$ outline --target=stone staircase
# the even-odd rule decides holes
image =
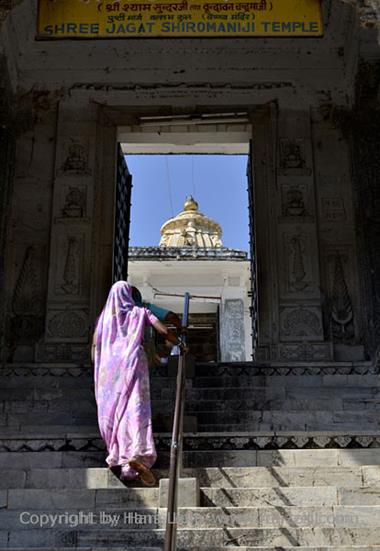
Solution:
[[[194,377],[187,383],[187,415],[197,417],[198,432],[186,434],[184,442],[184,477],[197,477],[201,488],[200,507],[182,507],[179,513],[179,549],[212,551],[293,549],[324,550],[380,550],[380,387],[377,369],[369,363],[348,364],[196,365]],[[162,549],[166,511],[160,505],[159,488],[146,488],[136,483],[126,486],[104,467],[105,450],[97,430],[90,368],[70,366],[18,365],[5,367],[0,376],[0,549],[64,549],[152,551]],[[161,367],[152,373],[151,389],[156,427],[165,423],[173,405],[175,379]],[[170,442],[170,433],[157,431],[156,439],[159,456],[156,473],[159,478],[167,477]]]

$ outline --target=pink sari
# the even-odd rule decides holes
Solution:
[[[108,452],[107,462],[109,466],[121,465],[123,478],[136,478],[137,474],[127,463],[133,458],[137,458],[149,468],[155,463],[156,455],[152,427],[148,364],[142,344],[145,327],[154,323],[157,319],[149,310],[136,306],[132,299],[131,286],[124,281],[119,281],[112,286],[105,306],[97,322],[95,332],[95,349],[94,366],[95,394],[98,411],[98,422],[101,435],[106,444]]]

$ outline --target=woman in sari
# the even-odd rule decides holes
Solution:
[[[153,438],[150,397],[148,364],[142,345],[145,326],[151,325],[173,344],[179,344],[179,339],[146,308],[136,306],[132,298],[132,288],[126,281],[119,281],[112,286],[106,303],[97,321],[94,334],[92,355],[94,363],[95,395],[97,404],[99,429],[108,451],[106,462],[110,468],[120,466],[122,480],[132,480],[139,477],[147,485],[155,485],[155,479],[150,470],[157,457]]]

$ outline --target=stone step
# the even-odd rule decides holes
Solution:
[[[67,551],[69,547],[58,547],[54,546],[53,550],[52,547],[32,547],[33,551],[47,551],[49,548],[49,551]],[[75,551],[108,551],[111,549],[108,547],[87,547],[75,547]],[[162,547],[137,547],[133,546],[128,548],[128,551],[162,551]],[[6,547],[7,551],[30,551],[31,547]],[[111,547],[112,551],[126,551],[125,547]],[[229,548],[223,548],[223,551],[228,551]],[[240,551],[244,550],[247,548],[240,548]],[[347,549],[344,547],[344,551]],[[211,551],[216,551],[215,550],[209,550]],[[352,550],[350,548],[348,551]]]
[[[380,466],[380,447],[375,447],[360,449],[347,448],[343,449],[333,448],[319,449],[244,449],[250,437],[236,437],[236,449],[232,449],[234,439],[229,435],[226,440],[230,445],[230,449],[224,449],[220,443],[224,439],[206,436],[205,442],[209,442],[208,449],[203,449],[197,442],[200,438],[189,437],[199,449],[191,451],[184,451],[184,466],[190,468],[216,467],[220,469],[228,467],[252,467],[256,466],[267,467],[320,467],[341,466],[345,467],[360,466]],[[76,451],[50,451],[36,445],[35,451],[29,450],[28,446],[20,444],[17,451],[0,451],[0,469],[35,469],[58,468],[104,467],[106,454],[104,450],[89,449],[84,442],[83,448]],[[158,459],[155,468],[167,468],[169,461],[169,451],[165,451],[158,445]],[[259,437],[264,439],[263,445],[265,445],[265,437]],[[211,449],[216,443],[217,447]],[[184,442],[186,446],[186,437]]]
[[[269,506],[257,507],[253,506],[246,507],[214,507],[180,508],[177,515],[178,526],[182,529],[195,527],[207,529],[225,526],[246,528],[317,527],[328,527],[375,528],[379,527],[380,513],[380,506],[314,506],[300,507],[295,505]],[[37,528],[74,528],[78,526],[90,530],[97,530],[102,527],[117,529],[139,529],[144,525],[149,528],[164,529],[166,524],[166,509],[152,508],[142,508],[136,509],[132,507],[123,507],[104,510],[71,508],[63,513],[56,509],[47,509],[42,512],[38,509],[22,510],[3,510],[0,516],[0,530],[29,530]]]
[[[374,397],[371,393],[342,398],[337,394],[329,396],[319,396],[316,390],[312,397],[296,393],[292,390],[292,396],[286,397],[268,397],[264,391],[259,395],[255,390],[249,393],[249,398],[242,398],[237,388],[232,399],[200,399],[193,400],[187,393],[185,405],[186,412],[199,414],[216,412],[230,419],[237,409],[243,413],[254,411],[279,411],[294,412],[317,411],[348,411],[368,413],[380,411],[380,395]],[[14,399],[10,396],[7,401],[0,402],[0,411],[3,425],[18,421],[26,414],[31,415],[40,423],[40,419],[47,416],[53,420],[58,419],[62,420],[89,417],[96,418],[97,410],[95,400],[90,397],[78,401],[71,397],[64,397],[50,400],[30,399]],[[173,410],[175,398],[174,393],[172,397],[162,400],[152,396],[152,412],[158,417],[162,412],[169,413]]]
[[[217,548],[228,549],[228,546],[237,546],[241,549],[247,547],[270,549],[288,547],[308,547],[314,551],[319,548],[330,547],[336,550],[341,546],[351,547],[357,545],[362,547],[375,545],[380,546],[380,528],[375,527],[370,530],[366,527],[359,528],[337,527],[312,527],[300,528],[296,527],[278,528],[234,528],[184,529],[178,529],[178,551],[188,551],[192,548],[208,551]],[[0,531],[0,546],[5,547],[25,547],[32,548],[44,546],[45,548],[62,546],[69,547],[105,547],[110,548],[124,546],[127,550],[134,546],[153,547],[162,546],[164,538],[164,529],[149,529],[145,526],[141,529],[123,529],[115,530],[109,529],[87,530],[82,527],[78,529],[68,529],[58,532],[52,529],[41,529]]]
[[[228,375],[211,377],[206,374],[192,378],[192,385],[193,389],[210,388],[253,387],[264,386],[280,386],[286,388],[291,388],[295,387],[299,388],[320,386],[335,387],[341,388],[346,386],[353,387],[378,387],[380,383],[378,374],[353,374],[349,375],[337,374],[325,374],[321,373],[316,375],[293,375],[295,374],[283,375],[274,374],[268,375]]]
[[[318,396],[317,392],[309,397],[294,394],[286,398],[280,396],[276,397],[270,397],[264,393],[260,396],[253,395],[248,399],[241,399],[236,391],[234,400],[199,400],[191,400],[186,397],[185,410],[190,413],[220,411],[232,412],[237,410],[246,411],[252,410],[305,411],[321,410],[330,411],[342,410],[365,411],[380,411],[380,395],[356,395],[340,397],[335,393],[330,396]],[[75,416],[96,415],[97,408],[95,400],[91,399],[77,401],[68,397],[48,400],[14,400],[10,399],[0,402],[0,412],[2,416],[7,415],[13,416],[31,414],[39,416],[48,414],[54,416],[59,414]],[[174,407],[174,394],[172,399],[160,400],[152,397],[152,410],[156,413],[171,411]]]
[[[314,547],[297,546],[297,551],[380,551],[380,546],[364,546],[360,545],[350,546],[337,546],[332,546]],[[239,547],[229,546],[217,547],[209,547],[207,551],[273,551],[274,547],[255,547],[237,546]],[[76,551],[111,551],[126,551],[125,547],[75,547]],[[162,551],[162,546],[158,547],[145,547],[128,547],[128,551]],[[7,551],[29,551],[31,548],[13,547],[7,547]],[[295,547],[287,547],[281,546],[281,551],[294,551]],[[46,551],[47,547],[34,547],[32,551]],[[67,551],[68,547],[54,547],[54,551]],[[188,548],[187,551],[199,551],[199,547],[195,548]]]
[[[266,504],[281,507],[286,505],[301,506],[322,506],[345,505],[355,506],[356,505],[376,506],[380,505],[380,487],[350,488],[329,486],[299,487],[291,486],[293,487],[269,488],[202,488],[201,502],[203,506],[209,507],[213,506],[220,507],[262,507]]]
[[[0,491],[0,504],[10,510],[14,509],[23,511],[52,510],[72,509],[75,503],[75,509],[87,509],[106,510],[119,507],[138,508],[158,507],[158,488],[134,487],[120,487],[122,488],[104,489],[23,489],[12,489]]]
[[[187,388],[197,390],[207,389],[252,388],[277,386],[285,388],[326,387],[334,388],[338,390],[347,387],[357,388],[362,387],[378,388],[380,384],[378,373],[328,374],[324,373],[314,374],[293,374],[281,375],[274,373],[266,375],[257,375],[253,373],[249,375],[234,375],[231,367],[231,374],[210,376],[206,371],[186,381]],[[16,396],[22,397],[33,396],[33,392],[38,392],[42,397],[47,395],[58,396],[68,391],[80,395],[93,391],[93,372],[85,371],[81,376],[53,375],[38,376],[26,371],[24,375],[10,374],[6,376],[0,374],[0,397],[7,398],[6,391],[10,390]],[[176,377],[151,374],[150,381],[152,391],[158,391],[163,388],[175,387]]]
[[[182,477],[196,477],[201,487],[226,488],[253,488],[277,488],[293,486],[303,487],[324,486],[334,486],[357,487],[380,486],[380,470],[378,466],[329,467],[261,467],[233,468],[229,467],[213,468],[183,469]],[[62,468],[1,469],[0,474],[0,489],[22,488],[35,489],[94,489],[125,488],[124,484],[106,468]],[[168,469],[153,469],[157,479],[168,477]]]
[[[185,411],[186,415],[196,418],[198,431],[207,432],[229,432],[233,434],[237,432],[284,431],[350,431],[355,434],[357,428],[374,431],[380,428],[380,415],[369,409],[365,411],[356,410],[338,411],[317,410],[313,411],[251,410],[242,411],[238,410],[226,412],[222,411],[203,411],[197,412]],[[27,425],[24,424],[26,419],[24,415],[10,418],[5,417],[0,428],[0,438],[11,435],[38,433],[39,434],[56,433],[61,436],[68,432],[80,434],[85,434],[87,430],[98,435],[96,414],[89,416],[75,416],[71,414],[51,414],[47,412],[45,415],[39,414],[27,414]],[[156,432],[170,431],[172,426],[172,416],[168,414],[164,416],[157,415],[152,411],[153,426]]]
[[[63,437],[70,438],[71,436],[80,437],[100,437],[97,421],[89,425],[76,425],[72,424],[52,425],[48,424],[44,425],[37,425],[29,424],[6,426],[0,426],[0,440],[10,438],[20,438],[20,437],[40,439],[52,437],[62,438]]]
[[[270,384],[258,386],[254,384],[241,386],[201,387],[195,387],[188,384],[186,396],[189,403],[216,401],[256,400],[257,404],[269,400],[276,401],[295,400],[306,400],[311,396],[326,403],[328,398],[339,400],[380,399],[380,386],[359,386],[355,384],[348,386],[335,386],[318,384],[307,386],[298,386],[294,384],[288,386],[280,385],[274,385]],[[0,406],[4,412],[11,401],[16,404],[29,403],[51,404],[57,407],[67,403],[68,397],[78,402],[93,404],[95,401],[93,389],[89,388],[72,389],[58,388],[23,388],[1,389],[0,394]],[[161,400],[164,405],[172,402],[175,396],[175,387],[160,380],[151,382],[151,397],[159,406]]]
[[[242,400],[250,400],[254,398],[261,400],[290,398],[296,400],[300,398],[306,399],[311,396],[324,400],[331,397],[339,399],[358,399],[362,397],[380,398],[380,386],[346,386],[339,387],[323,385],[305,386],[295,386],[294,384],[288,387],[281,385],[269,385],[267,386],[260,386],[228,387],[216,388],[210,387],[196,388],[194,387],[188,390],[186,395],[187,399],[190,403],[198,401],[213,401],[220,400],[227,401],[239,399]],[[175,388],[162,388],[161,393],[162,400],[172,400],[175,396]]]

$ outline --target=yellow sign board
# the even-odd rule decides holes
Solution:
[[[323,36],[323,27],[320,0],[185,0],[137,0],[104,2],[97,0],[39,0],[37,39],[47,39],[78,38],[82,39],[97,38],[110,38],[189,37],[306,37]]]

